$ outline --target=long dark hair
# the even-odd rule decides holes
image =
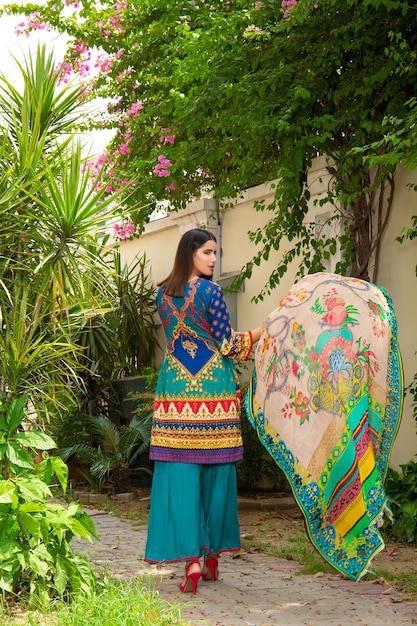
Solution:
[[[201,229],[191,229],[185,233],[181,238],[178,245],[172,271],[167,278],[159,282],[158,286],[162,285],[163,291],[168,295],[175,297],[183,297],[185,287],[192,273],[194,265],[193,260],[193,255],[195,251],[205,244],[208,240],[216,241],[216,237],[209,231]]]

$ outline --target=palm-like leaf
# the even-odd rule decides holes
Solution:
[[[145,418],[133,417],[126,431],[126,440],[124,444],[126,449],[126,457],[128,460],[129,464],[135,464],[139,457],[149,448],[151,433],[153,413],[151,411]]]
[[[56,69],[53,54],[46,51],[46,46],[38,46],[35,59],[30,55],[24,65],[16,61],[24,83],[23,93],[20,93],[3,75],[0,87],[2,94],[0,109],[10,128],[12,135],[17,141],[18,137],[17,128],[25,129],[27,134],[38,138],[43,138],[44,147],[48,148],[48,144],[58,137],[62,138],[66,134],[72,134],[79,109],[82,90],[79,85],[74,87],[66,85],[60,89],[59,84],[62,73]]]
[[[77,444],[58,451],[60,457],[67,461],[73,455],[77,455],[80,459],[90,464],[91,475],[101,479],[119,469],[126,468],[136,462],[138,458],[149,446],[152,417],[152,412],[144,419],[134,417],[128,426],[119,430],[111,420],[104,416],[90,418],[88,422],[91,430],[98,440],[99,445],[95,446],[83,444]]]
[[[99,248],[98,239],[103,225],[114,216],[118,194],[109,197],[104,188],[100,186],[100,175],[93,182],[90,170],[85,168],[81,154],[81,146],[78,142],[70,151],[62,155],[58,178],[46,161],[42,185],[32,197],[34,209],[31,216],[33,223],[40,225],[33,234],[34,240],[40,249],[44,251],[35,270],[45,275],[45,286],[49,284],[62,299],[66,300],[70,294],[84,298],[86,293],[84,288],[87,282],[89,291],[99,289],[101,298],[103,291],[103,275],[110,279],[111,271],[103,256],[96,254]],[[87,272],[88,281],[83,278]],[[39,221],[39,211],[43,217]]]
[[[49,311],[42,308],[42,301],[33,301],[33,293],[30,285],[23,285],[17,282],[10,293],[11,305],[2,309],[3,331],[0,335],[0,377],[3,389],[3,398],[17,398],[26,393],[29,394],[31,402],[39,414],[45,415],[47,411],[46,407],[52,398],[60,398],[61,404],[69,394],[68,379],[77,380],[76,369],[78,365],[77,352],[78,348],[73,345],[64,327],[52,326]]]

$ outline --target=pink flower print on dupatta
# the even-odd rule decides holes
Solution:
[[[370,299],[367,302],[370,317],[372,318],[373,331],[376,337],[384,337],[387,330],[387,320],[384,312],[381,305]]]
[[[347,310],[345,301],[341,298],[335,297],[329,297],[325,302],[328,312],[323,316],[323,321],[328,324],[333,328],[341,326],[348,316],[348,312]]]
[[[300,418],[300,425],[302,425],[305,421],[309,421],[310,415],[310,409],[309,398],[299,391],[294,401],[295,412]]]

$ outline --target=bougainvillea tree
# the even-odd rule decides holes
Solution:
[[[69,34],[70,42],[65,62],[67,71],[93,76],[92,95],[110,99],[106,113],[91,120],[92,126],[112,126],[116,134],[107,152],[106,163],[113,187],[134,176],[136,180],[135,202],[168,199],[174,208],[209,191],[219,199],[235,197],[245,187],[278,178],[273,204],[256,207],[270,215],[265,227],[248,235],[263,248],[247,266],[241,277],[250,275],[252,267],[288,239],[296,244],[270,277],[270,287],[276,284],[295,255],[299,255],[303,271],[321,270],[321,261],[339,246],[343,255],[337,271],[375,280],[380,240],[391,209],[396,167],[406,153],[409,167],[414,165],[413,143],[416,75],[417,11],[413,4],[398,0],[142,0],[88,2],[67,0],[51,0],[4,8],[8,13],[24,13],[21,32],[47,27]],[[326,155],[332,177],[325,202],[333,204],[341,227],[340,237],[317,239],[306,221],[309,202],[306,174],[314,156]],[[392,150],[403,139],[403,150]]]

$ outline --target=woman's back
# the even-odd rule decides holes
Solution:
[[[233,358],[248,358],[252,343],[249,333],[233,333],[227,308],[220,288],[210,280],[199,278],[186,284],[184,297],[171,297],[164,294],[162,287],[158,292],[157,300],[159,313],[166,334],[167,342],[165,357],[161,366],[156,389],[150,459],[206,463],[233,462],[242,458],[242,442],[240,424],[240,391]]]
[[[158,309],[167,340],[167,350],[187,368],[194,373],[213,356],[213,352],[218,351],[224,338],[229,338],[231,334],[230,319],[219,287],[211,281],[201,278],[195,281],[187,283],[185,290],[184,297],[171,297],[164,294],[162,288],[159,289],[157,299]]]

